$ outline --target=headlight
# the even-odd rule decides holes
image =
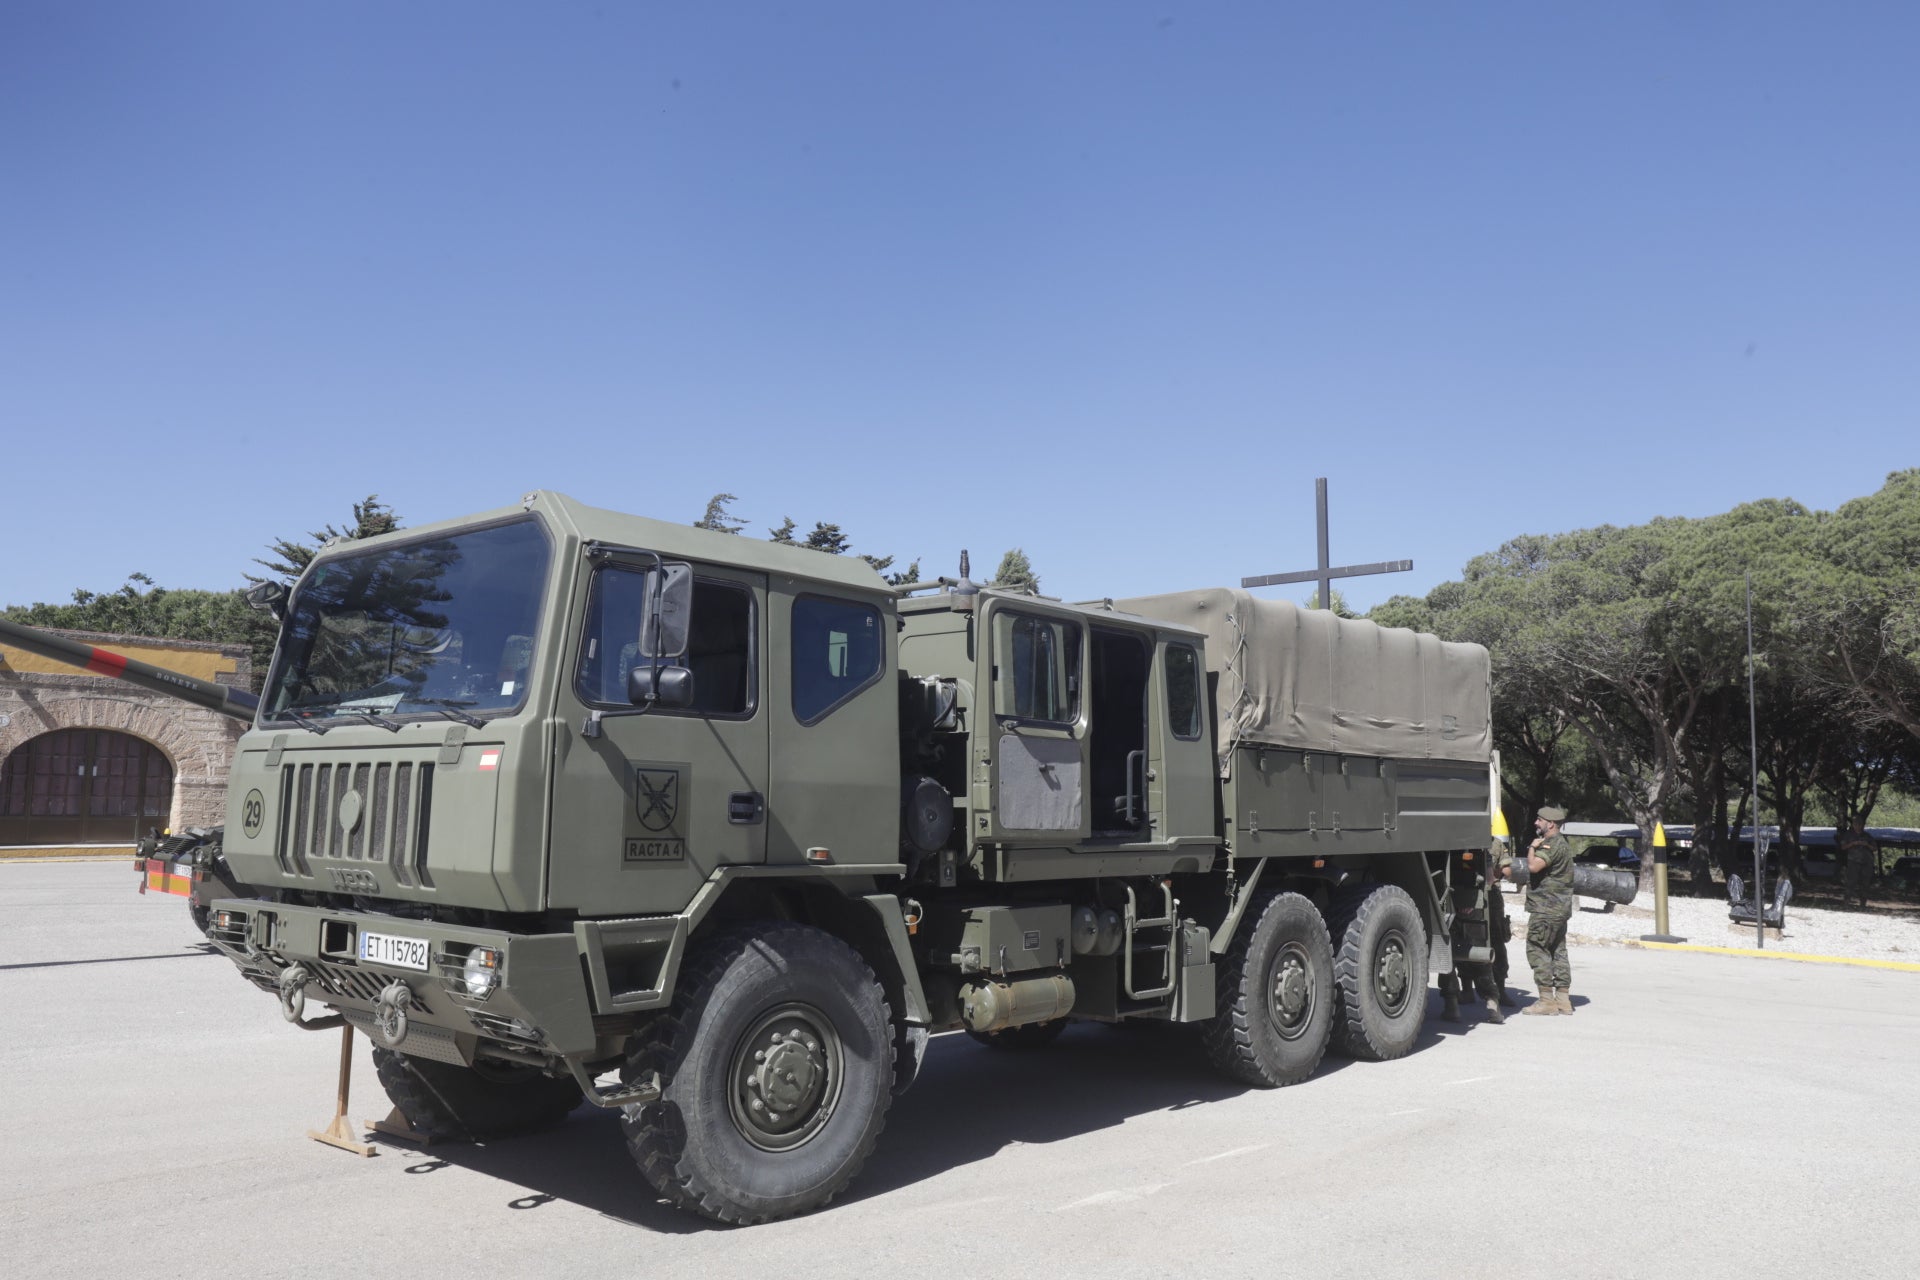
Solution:
[[[464,966],[463,979],[466,995],[476,999],[484,999],[492,993],[499,981],[499,954],[492,949],[476,947],[469,952]]]

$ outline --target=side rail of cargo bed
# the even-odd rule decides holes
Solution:
[[[1226,833],[1239,857],[1310,857],[1484,848],[1488,841],[1489,771],[1485,762],[1368,757],[1243,743],[1221,785]]]

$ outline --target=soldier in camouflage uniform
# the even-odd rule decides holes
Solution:
[[[1453,873],[1456,910],[1467,920],[1484,919],[1487,926],[1487,941],[1492,953],[1489,959],[1477,961],[1467,959],[1468,953],[1456,939],[1454,969],[1439,976],[1443,1021],[1462,1022],[1460,998],[1466,988],[1485,1001],[1486,1020],[1499,1025],[1505,1021],[1502,1004],[1511,1005],[1503,986],[1507,963],[1505,945],[1510,929],[1498,880],[1508,861],[1503,840],[1497,836],[1489,850],[1461,852]],[[1473,936],[1469,933],[1466,947],[1471,947]]]
[[[1573,903],[1573,863],[1571,846],[1559,830],[1566,817],[1565,810],[1553,807],[1540,808],[1535,824],[1538,835],[1525,855],[1529,872],[1527,953],[1541,997],[1523,1012],[1529,1015],[1571,1015],[1570,966],[1565,936]]]

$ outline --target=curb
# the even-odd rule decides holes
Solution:
[[[113,847],[93,847],[77,846],[34,848],[12,848],[0,849],[0,862],[28,862],[48,860],[80,860],[91,861],[124,860],[131,863],[135,855],[134,845]]]
[[[1624,942],[1625,947],[1653,950],[1702,953],[1771,960],[1781,960],[1920,973],[1920,962],[1893,961],[1803,953],[1746,949],[1697,944],[1651,942],[1631,939]]]

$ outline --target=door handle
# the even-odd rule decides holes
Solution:
[[[727,803],[727,816],[729,823],[739,825],[750,825],[759,823],[764,815],[764,800],[762,794],[756,791],[730,793]]]

